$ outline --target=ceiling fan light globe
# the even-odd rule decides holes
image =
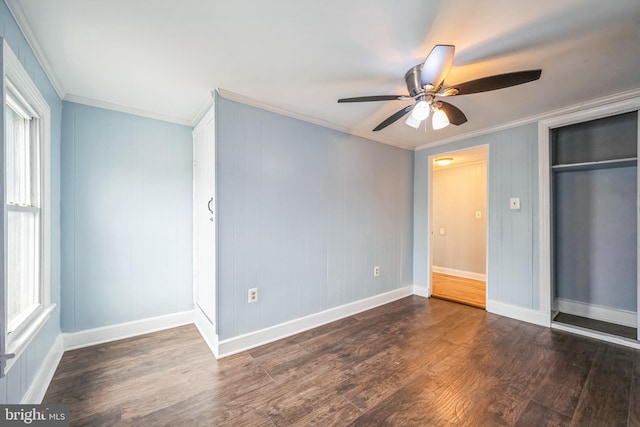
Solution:
[[[415,105],[412,111],[411,115],[415,120],[419,122],[426,119],[429,115],[430,111],[430,106],[428,102],[421,100]]]
[[[421,123],[421,121],[415,119],[412,114],[409,114],[406,121],[404,123],[413,128],[417,130]]]
[[[449,120],[446,114],[443,110],[437,109],[439,110],[434,111],[432,122],[433,129],[436,130],[442,129],[446,127],[450,124]]]

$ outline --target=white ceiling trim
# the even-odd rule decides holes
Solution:
[[[192,127],[195,128],[213,105],[214,105],[215,101],[215,91],[211,90],[193,118],[190,122]]]
[[[72,102],[89,106],[106,109],[143,117],[192,127],[192,121],[183,119],[178,117],[169,116],[118,104],[110,103],[89,98],[87,98],[71,94],[67,94],[63,99],[65,101]]]
[[[307,122],[355,136],[363,138],[372,141],[412,151],[414,151],[413,147],[399,143],[395,141],[375,135],[346,128],[330,122],[313,117],[279,108],[233,92],[218,87],[217,91],[223,98],[261,109],[281,115]]]
[[[497,126],[476,131],[437,141],[433,143],[426,144],[416,147],[415,151],[419,151],[447,144],[504,130],[532,123],[562,115],[568,114],[596,107],[640,97],[640,89],[634,89],[632,90],[623,92],[592,100],[571,106],[522,119]]]
[[[65,89],[56,75],[42,48],[40,46],[19,0],[5,0],[5,2],[33,52],[59,97],[60,99],[64,99],[66,94]]]

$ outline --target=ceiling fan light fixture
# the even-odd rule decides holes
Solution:
[[[414,118],[413,114],[409,114],[406,121],[404,123],[413,128],[417,130],[421,123],[421,121]]]
[[[434,112],[432,120],[432,125],[434,130],[437,130],[442,129],[446,127],[450,124],[449,120],[446,114],[443,110],[437,108]]]
[[[439,158],[435,160],[435,163],[439,166],[447,166],[451,164],[453,160],[453,158],[451,157],[442,157],[444,158]]]
[[[417,129],[424,120],[431,114],[432,118],[433,130],[441,129],[451,124],[459,126],[469,121],[464,113],[454,105],[439,99],[441,97],[447,97],[480,93],[506,88],[538,80],[543,70],[539,69],[524,70],[487,76],[453,85],[448,87],[444,87],[444,82],[453,63],[455,52],[455,45],[438,45],[434,46],[423,62],[412,67],[405,73],[405,82],[409,95],[386,95],[364,96],[338,99],[338,103],[382,101],[407,101],[414,99],[416,103],[405,107],[388,117],[371,131],[379,131],[394,123],[409,114],[411,118],[406,118],[406,124]]]
[[[412,111],[411,115],[415,120],[420,121],[424,120],[429,116],[430,110],[430,106],[428,102],[424,100],[420,100],[422,101],[417,102]]]

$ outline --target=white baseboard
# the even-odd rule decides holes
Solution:
[[[65,351],[122,339],[189,324],[195,322],[195,310],[191,310],[183,312],[175,313],[166,315],[97,328],[71,333],[66,333],[62,334]]]
[[[413,294],[421,297],[428,298],[431,296],[428,288],[416,285],[413,285]]]
[[[63,354],[63,339],[61,334],[56,337],[56,339],[52,347],[43,361],[32,382],[21,400],[21,404],[39,404],[41,403],[53,377]]]
[[[550,314],[501,302],[493,300],[487,299],[486,310],[491,313],[538,325],[546,327],[550,327],[551,323]]]
[[[218,345],[218,354],[220,358],[228,356],[253,348],[317,327],[391,302],[409,296],[413,294],[413,286],[407,286],[396,290],[330,309],[257,331],[220,341]]]
[[[454,276],[471,279],[473,280],[486,281],[486,275],[484,274],[455,269],[449,268],[444,267],[432,266],[432,272]]]
[[[218,348],[219,344],[219,339],[216,333],[214,325],[210,321],[206,315],[202,312],[200,308],[196,305],[195,314],[195,323],[196,327],[200,333],[205,342],[212,352],[215,358],[219,358]]]
[[[557,298],[557,302],[559,311],[565,313],[588,318],[631,327],[637,327],[638,316],[636,312],[625,310],[607,307],[566,299]]]

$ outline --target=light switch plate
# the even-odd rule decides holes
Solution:
[[[519,210],[520,208],[520,198],[514,197],[512,198],[510,198],[510,209],[513,210]]]

